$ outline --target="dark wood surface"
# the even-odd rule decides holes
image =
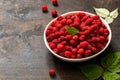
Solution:
[[[76,11],[80,10],[95,13],[93,9],[93,7],[103,7],[108,9],[111,11],[115,9],[115,8],[119,8],[120,10],[120,0],[58,0],[59,4],[59,6],[55,7],[52,5],[51,0],[0,0],[0,80],[88,80],[85,77],[76,66],[78,65],[82,65],[82,63],[73,63],[64,62],[58,59],[51,54],[46,47],[44,43],[43,36],[43,32],[45,28],[49,21],[53,19],[51,15],[51,11],[52,9],[56,9],[57,10],[59,15],[70,11]],[[120,51],[120,16],[111,24],[110,24],[112,31],[112,40],[109,46],[104,53],[97,57],[98,58],[101,56],[103,56],[107,53],[113,52]],[[56,76],[55,78],[51,78],[48,73],[49,69],[55,69],[56,71]],[[41,7],[43,4],[47,5],[49,9],[48,13],[44,13],[41,11]],[[83,62],[83,63],[87,63],[92,61],[90,60],[91,61]],[[93,61],[98,60],[96,59],[91,60]]]

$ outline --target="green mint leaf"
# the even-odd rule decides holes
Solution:
[[[108,10],[104,8],[94,8],[95,11],[97,15],[101,16],[102,17],[106,17],[110,14]]]
[[[75,35],[79,33],[79,30],[75,28],[68,28],[70,27],[66,28],[67,32],[72,35]]]
[[[111,17],[107,17],[106,16],[105,21],[109,24],[113,22],[113,18]]]
[[[97,79],[103,75],[103,71],[104,72],[102,67],[96,64],[87,64],[89,65],[85,65],[81,67],[80,68],[80,69],[85,76],[90,80],[94,80]]]
[[[114,52],[116,53],[111,53],[105,57],[101,59],[101,65],[109,71],[112,72],[120,72],[120,52]]]
[[[104,72],[103,79],[106,80],[120,80],[120,76],[118,74],[110,72]]]
[[[117,8],[111,12],[110,13],[110,17],[115,18],[117,18],[118,14],[118,8]]]

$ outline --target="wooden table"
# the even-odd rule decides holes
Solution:
[[[120,10],[120,0],[58,0],[59,4],[59,6],[55,7],[52,5],[51,0],[0,0],[0,80],[88,80],[85,77],[76,66],[78,65],[82,65],[83,63],[72,63],[64,62],[58,59],[51,54],[46,47],[44,43],[43,36],[43,32],[45,28],[49,21],[53,19],[51,15],[51,10],[55,9],[57,10],[59,15],[71,11],[78,11],[80,10],[95,13],[93,9],[93,7],[99,7],[97,8],[103,7],[108,9],[111,11],[117,8],[119,8]],[[112,31],[113,37],[112,35],[112,40],[109,46],[103,54],[92,60],[85,62],[84,63],[88,63],[95,60],[101,56],[105,55],[107,53],[113,52],[120,51],[120,44],[119,46],[120,40],[120,16],[111,24],[110,24]],[[56,71],[56,78],[51,78],[48,73],[50,69],[55,69]],[[49,10],[48,13],[43,13],[41,10],[41,6],[44,5],[44,4],[48,6]]]

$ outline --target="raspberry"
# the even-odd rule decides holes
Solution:
[[[52,10],[51,13],[53,17],[57,17],[57,11],[56,10]]]
[[[79,37],[80,41],[84,41],[85,39],[85,35],[82,35]]]
[[[66,45],[67,43],[67,41],[62,41],[61,44]]]
[[[64,57],[71,58],[72,54],[70,51],[65,51],[64,55],[66,56]]]
[[[64,36],[66,37],[66,40],[71,40],[73,38],[71,37],[73,36],[69,35]]]
[[[77,45],[76,44],[76,41],[72,40],[70,40],[70,44],[73,46]]]
[[[85,57],[91,56],[92,55],[91,50],[86,50],[84,54]]]
[[[85,49],[81,48],[78,50],[78,54],[83,55],[84,54],[84,50]]]
[[[77,58],[79,59],[83,57],[79,54],[77,54]]]
[[[62,25],[65,25],[66,23],[66,19],[62,19],[61,22]]]
[[[87,48],[87,47],[89,43],[86,41],[84,41],[80,43],[80,47],[83,48]]]
[[[57,47],[58,50],[62,50],[64,47],[62,44],[58,44]]]
[[[56,24],[57,29],[60,29],[62,26],[60,23],[58,24]]]
[[[80,23],[78,22],[74,22],[73,25],[73,27],[79,27]]]
[[[46,5],[42,5],[41,9],[42,9],[43,12],[47,12],[48,11],[48,7]]]
[[[86,15],[84,14],[86,13],[83,13],[79,12],[78,14],[77,12],[77,16],[80,18],[81,18]]]
[[[49,71],[49,75],[52,77],[53,77],[57,74],[55,74],[55,70],[54,69],[50,69]]]
[[[60,21],[64,18],[62,16],[58,16],[57,19],[59,21]]]
[[[81,20],[82,21],[86,21],[90,16],[89,15],[85,15]]]
[[[95,53],[97,53],[97,49],[94,47],[92,47],[92,51]]]
[[[54,49],[56,46],[56,44],[51,42],[49,42],[49,45],[51,49]]]
[[[78,49],[75,48],[71,49],[71,50],[73,54],[77,54],[77,50]]]
[[[94,19],[90,18],[86,20],[85,23],[86,25],[90,25],[93,20]]]
[[[59,53],[59,51],[56,47],[53,51],[57,54]]]
[[[71,50],[71,47],[68,45],[66,45],[65,48],[65,50]]]
[[[72,55],[71,58],[74,59],[77,57],[74,55]]]
[[[47,37],[51,32],[51,31],[47,29],[46,32]]]
[[[58,4],[58,1],[56,0],[52,0],[52,4],[55,6],[59,5]]]
[[[99,19],[99,16],[97,15],[93,16],[92,18],[95,20]]]
[[[75,41],[79,40],[78,39],[78,36],[76,35],[75,35],[71,38]]]
[[[67,19],[66,24],[69,25],[73,22],[72,21],[71,19]]]

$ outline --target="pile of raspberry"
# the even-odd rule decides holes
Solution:
[[[63,57],[73,59],[78,59],[87,57],[95,54],[102,50],[106,45],[108,41],[108,38],[109,32],[107,28],[102,22],[99,17],[100,16],[94,15],[90,15],[83,12],[79,12],[75,14],[70,14],[64,17],[60,16],[57,17],[56,20],[53,21],[47,29],[46,32],[46,37],[49,47],[57,54]],[[79,32],[78,34],[74,35],[69,34],[66,29],[69,28],[75,28],[80,31]]]

